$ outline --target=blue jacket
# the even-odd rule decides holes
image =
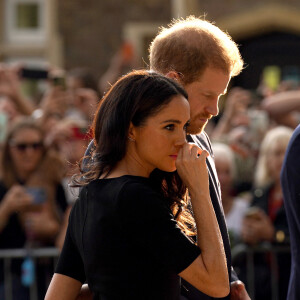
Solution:
[[[283,191],[285,208],[289,227],[292,259],[291,273],[290,278],[288,294],[287,299],[292,300],[296,300],[300,299],[300,287],[299,283],[300,281],[300,125],[298,125],[291,138],[287,149],[281,172],[281,183]]]

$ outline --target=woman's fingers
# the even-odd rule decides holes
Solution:
[[[203,150],[196,145],[197,144],[191,143],[185,143],[182,147],[180,151],[182,157],[191,157],[196,158],[201,154]]]
[[[193,145],[192,145],[190,150],[190,154],[192,158],[197,159],[198,159],[198,158],[200,154],[199,151],[200,153],[201,149]]]
[[[200,159],[200,161],[205,160],[208,156],[209,155],[207,151],[200,148],[195,144],[189,143],[185,143],[187,144],[184,144],[180,150],[179,150],[177,158],[177,163],[183,163],[183,161],[187,163],[189,162],[193,162],[197,159]]]
[[[176,161],[176,165],[178,173],[181,178],[187,186],[192,186],[197,185],[200,178],[207,178],[206,157],[208,156],[208,152],[199,148],[196,144],[190,144],[184,144],[179,153]]]
[[[206,160],[206,159],[209,155],[209,153],[205,150],[201,150],[200,154],[198,154],[198,159],[201,159]]]

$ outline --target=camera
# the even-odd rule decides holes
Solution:
[[[32,80],[50,80],[54,87],[55,86],[59,86],[65,89],[66,85],[65,80],[65,76],[63,72],[61,72],[57,71],[52,74],[50,74],[49,70],[40,68],[26,67],[24,67],[20,69],[19,74],[20,78]]]
[[[30,79],[39,80],[43,79],[44,80],[48,79],[49,73],[49,71],[45,69],[39,68],[38,68],[22,67],[19,72],[19,76],[24,79]]]
[[[57,76],[52,76],[51,79],[53,86],[58,86],[62,88],[63,89],[67,88],[66,87],[65,77],[61,75],[60,76],[56,75]]]

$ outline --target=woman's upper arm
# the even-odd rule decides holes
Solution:
[[[81,282],[77,280],[67,276],[61,274],[55,273],[52,279],[45,297],[45,300],[75,300],[80,292],[80,291],[82,284]]]

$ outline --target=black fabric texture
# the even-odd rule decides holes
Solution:
[[[79,198],[73,206],[69,220],[69,225],[65,243],[55,272],[69,276],[83,282],[87,281],[94,295],[94,299],[179,299],[180,289],[180,278],[177,274],[189,266],[200,254],[200,250],[179,228],[165,200],[152,188],[150,180],[146,178],[126,175],[118,178],[95,180],[82,189]]]

